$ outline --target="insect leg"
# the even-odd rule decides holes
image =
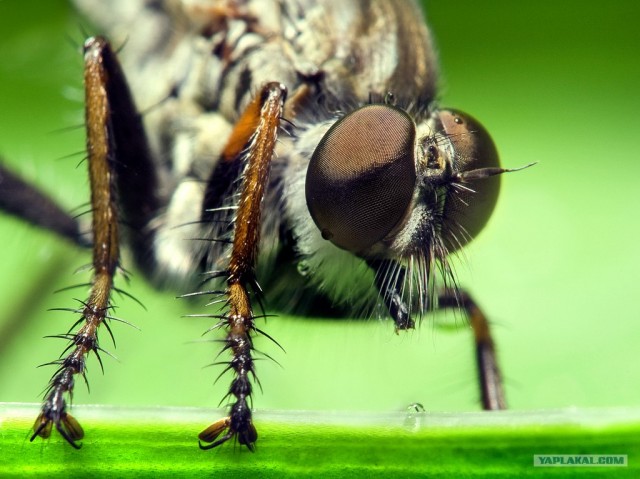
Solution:
[[[261,225],[261,205],[268,180],[271,162],[276,144],[277,134],[287,89],[280,83],[270,83],[265,85],[249,105],[236,125],[223,155],[223,160],[241,153],[248,161],[243,175],[242,188],[234,225],[234,236],[230,261],[227,272],[227,287],[228,309],[223,319],[223,325],[227,332],[224,349],[230,350],[232,355],[229,365],[235,375],[228,394],[236,398],[230,409],[229,416],[213,423],[199,435],[201,449],[211,449],[234,437],[253,452],[257,438],[257,432],[253,424],[249,401],[252,391],[251,377],[256,377],[252,355],[252,334],[256,331],[248,287],[259,290],[254,269],[256,261]]]
[[[415,325],[414,321],[411,317],[410,312],[402,297],[402,293],[401,289],[404,284],[405,272],[405,268],[393,260],[386,259],[384,260],[369,260],[368,264],[376,272],[375,277],[375,284],[383,301],[396,325],[396,330],[402,330],[413,329]]]
[[[36,420],[31,442],[38,436],[48,438],[53,425],[74,449],[81,446],[76,442],[85,436],[80,425],[67,411],[67,397],[71,402],[76,375],[81,374],[86,382],[86,358],[92,351],[100,362],[98,338],[98,329],[109,317],[114,276],[119,266],[119,204],[123,207],[125,220],[139,221],[139,214],[127,215],[128,208],[126,201],[118,201],[126,197],[130,199],[145,192],[145,185],[140,185],[135,193],[123,189],[134,187],[135,177],[122,180],[126,168],[122,167],[146,140],[135,137],[142,130],[121,71],[114,54],[106,40],[96,37],[86,40],[84,47],[85,116],[87,135],[87,148],[92,211],[93,255],[92,263],[93,267],[92,286],[88,298],[77,312],[82,315],[77,324],[83,324],[76,332],[57,336],[69,340],[69,344],[60,359],[53,362],[58,367],[48,386],[41,412]],[[152,201],[141,199],[139,205],[144,212],[152,206]],[[135,161],[146,161],[144,156]],[[139,131],[135,128],[137,120]],[[128,133],[122,132],[129,127]]]
[[[88,246],[88,241],[82,234],[80,224],[77,218],[71,216],[51,198],[7,169],[0,162],[0,210],[18,217],[34,225],[53,232],[81,246]]]
[[[462,290],[455,290],[447,289],[438,296],[438,308],[462,308],[467,314],[474,333],[474,337],[476,352],[476,359],[478,371],[478,378],[483,409],[488,410],[496,410],[507,409],[502,380],[493,339],[490,330],[490,325],[485,315],[468,293]]]
[[[495,410],[506,409],[506,404],[502,380],[488,320],[482,311],[468,293],[459,289],[446,289],[438,297],[438,308],[462,308],[468,316],[473,330],[476,349],[476,357],[482,405],[485,410]],[[371,260],[367,263],[376,271],[375,283],[386,306],[396,325],[397,330],[408,329],[414,327],[414,322],[410,316],[409,309],[402,299],[402,294],[400,289],[404,283],[405,271],[404,267],[391,260]]]

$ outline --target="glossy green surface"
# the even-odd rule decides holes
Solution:
[[[255,416],[262,432],[255,455],[238,445],[200,452],[194,434],[212,411],[195,409],[169,409],[77,408],[91,422],[85,431],[87,436],[80,451],[73,450],[56,437],[52,442],[31,444],[26,442],[24,431],[29,425],[36,408],[0,404],[4,435],[3,452],[0,462],[0,476],[97,477],[190,477],[222,474],[226,477],[402,477],[564,477],[575,474],[588,477],[638,477],[640,465],[632,459],[640,453],[640,414],[639,410],[549,411],[542,413],[519,413],[436,415],[421,413],[401,413],[381,415],[351,414],[316,414],[308,412],[263,412]],[[619,454],[624,450],[628,457],[628,467],[533,468],[535,454],[564,454]],[[619,423],[626,417],[632,420],[631,424]]]

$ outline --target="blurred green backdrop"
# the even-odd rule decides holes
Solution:
[[[618,1],[603,9],[601,2],[571,1],[512,2],[434,1],[426,2],[429,22],[435,33],[443,73],[440,103],[467,111],[481,120],[494,137],[506,167],[517,167],[537,160],[535,168],[505,176],[500,203],[488,227],[466,252],[467,261],[456,268],[461,279],[493,319],[511,408],[520,409],[640,405],[640,371],[637,358],[640,324],[637,302],[640,256],[637,240],[640,229],[637,194],[640,112],[640,50],[640,2]],[[471,337],[459,318],[457,333],[426,322],[413,333],[395,335],[390,322],[333,321],[277,317],[262,326],[285,347],[286,355],[265,340],[256,346],[274,356],[283,367],[262,360],[258,372],[265,392],[255,394],[257,408],[397,411],[416,401],[433,411],[461,411],[478,409]],[[81,23],[64,0],[0,1],[0,152],[15,169],[42,186],[71,210],[87,201],[85,164],[77,168],[83,146],[82,118],[81,59],[77,46],[82,43]],[[207,320],[180,318],[185,314],[205,310],[174,298],[174,293],[152,291],[136,271],[127,290],[145,303],[146,311],[128,299],[120,300],[117,315],[135,323],[142,331],[114,324],[119,362],[106,358],[104,377],[94,357],[89,361],[91,394],[78,382],[75,403],[133,405],[215,406],[226,391],[228,379],[211,386],[219,371],[200,367],[212,362],[218,348],[210,343],[193,343],[210,324]],[[35,366],[55,359],[65,345],[42,336],[65,332],[75,319],[67,313],[47,312],[47,308],[72,306],[81,291],[52,294],[56,289],[86,280],[73,272],[90,258],[64,242],[3,215],[0,220],[0,401],[38,401],[52,370]],[[101,345],[113,351],[106,333]]]

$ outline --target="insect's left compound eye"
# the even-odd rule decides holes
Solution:
[[[324,237],[339,247],[354,253],[364,252],[392,232],[408,212],[413,196],[416,179],[415,159],[414,155],[416,131],[414,122],[403,110],[382,104],[365,106],[347,115],[335,123],[327,132],[318,145],[311,158],[306,177],[306,199],[310,214]]]

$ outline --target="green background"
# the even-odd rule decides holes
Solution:
[[[482,121],[494,138],[507,168],[538,161],[535,167],[505,176],[499,206],[490,222],[456,267],[459,276],[494,322],[510,407],[516,410],[640,406],[640,373],[637,356],[640,328],[637,300],[640,262],[638,209],[640,78],[640,2],[616,2],[604,8],[600,2],[469,2],[427,2],[428,20],[435,34],[443,73],[440,103],[467,111]],[[260,326],[284,346],[286,355],[265,340],[256,344],[283,364],[260,361],[258,373],[265,391],[254,396],[258,409],[399,411],[418,401],[430,411],[465,411],[478,409],[471,337],[461,318],[450,315],[438,320],[458,326],[455,332],[426,320],[416,331],[395,336],[390,322],[337,321],[277,317]],[[63,1],[0,1],[0,152],[18,172],[38,183],[71,210],[87,201],[85,165],[78,166],[83,146],[82,118],[81,60],[82,24]],[[212,361],[217,348],[210,343],[198,343],[201,333],[210,326],[208,320],[180,318],[183,314],[207,310],[174,298],[174,292],[154,292],[135,271],[128,291],[145,303],[146,311],[130,300],[118,300],[118,315],[134,323],[142,332],[115,323],[116,351],[105,334],[101,344],[116,355],[120,362],[106,358],[104,376],[94,358],[89,361],[91,395],[80,381],[73,399],[78,403],[121,405],[216,406],[227,389],[228,377],[211,386],[219,371],[200,367]],[[47,312],[51,307],[70,307],[81,291],[52,294],[56,289],[86,280],[85,274],[73,272],[91,259],[65,242],[2,215],[0,231],[0,401],[37,402],[52,370],[35,366],[56,358],[64,344],[41,337],[66,331],[75,319],[67,313]]]

